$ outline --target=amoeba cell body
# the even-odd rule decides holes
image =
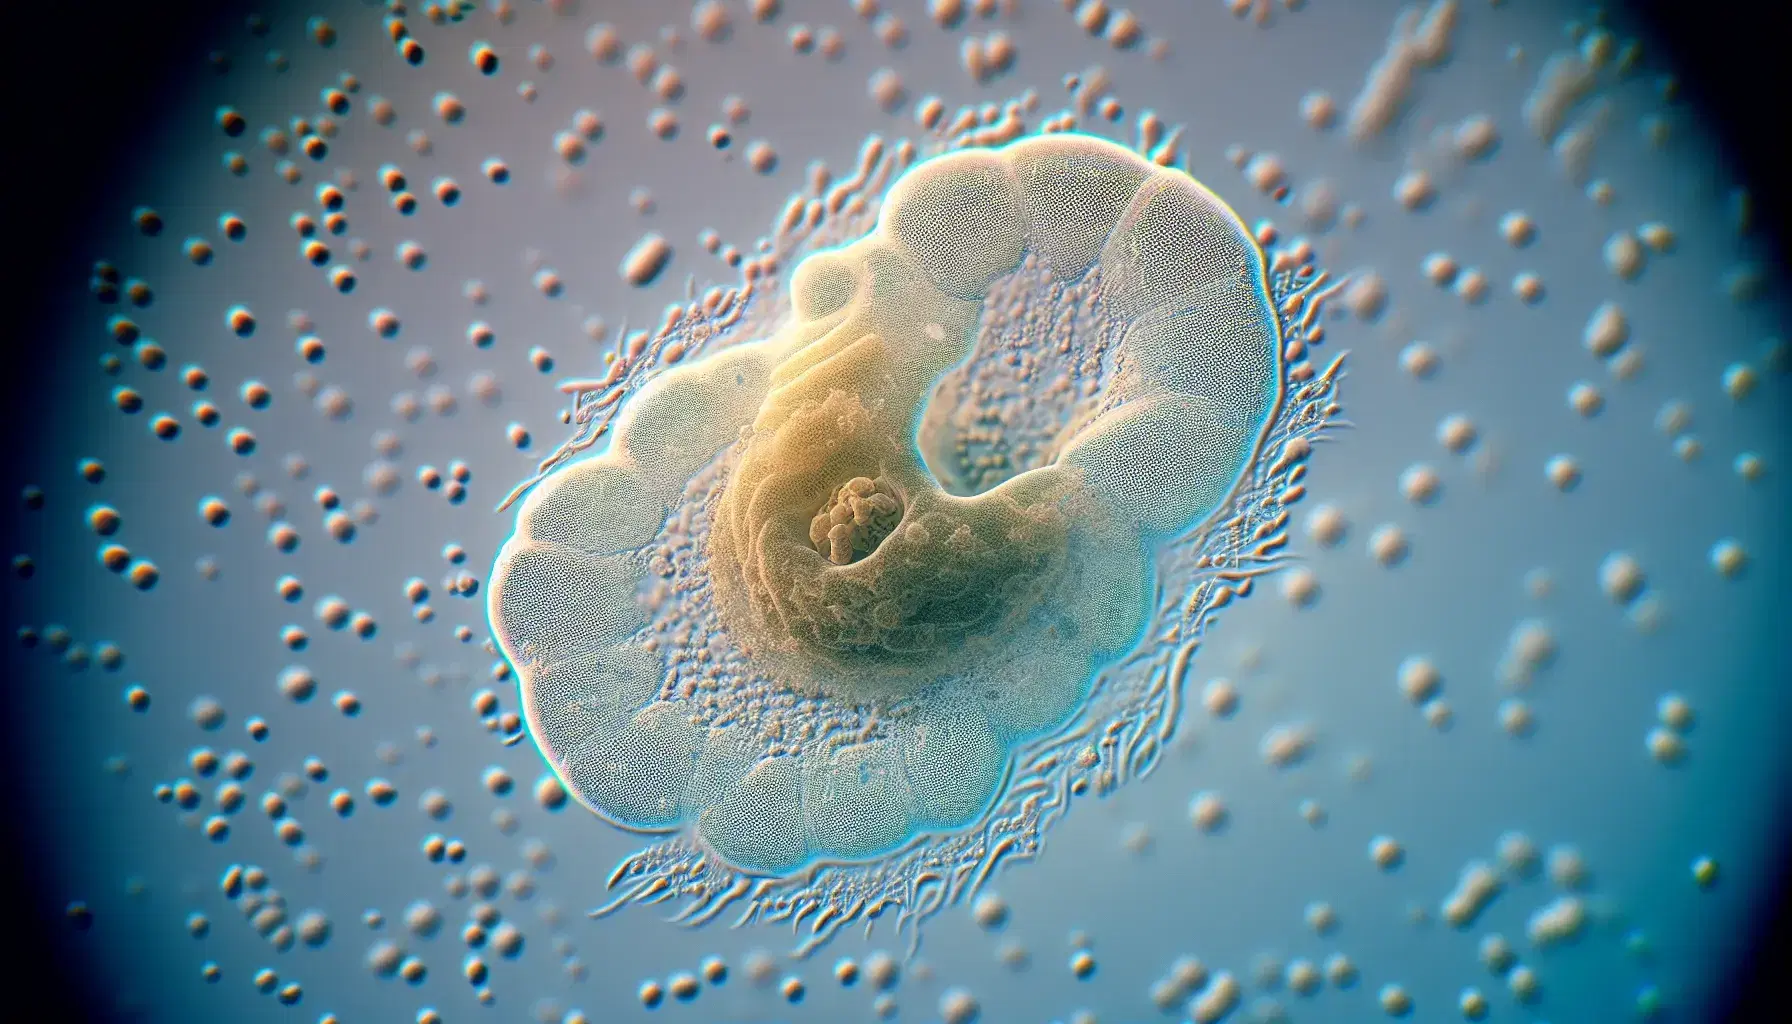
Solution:
[[[891,185],[868,235],[808,254],[790,277],[787,310],[769,336],[732,341],[655,374],[628,396],[605,449],[557,467],[527,495],[492,575],[489,610],[505,655],[516,668],[529,731],[561,780],[590,809],[622,828],[678,834],[619,868],[618,880],[697,874],[696,917],[746,895],[742,879],[770,877],[833,903],[839,921],[898,905],[918,916],[958,891],[923,892],[922,861],[1028,857],[1059,806],[1027,792],[1096,769],[1103,787],[1147,770],[1175,717],[1167,710],[1205,617],[1245,588],[1261,542],[1280,526],[1263,494],[1307,453],[1304,435],[1324,425],[1332,377],[1288,356],[1325,296],[1310,265],[1268,257],[1229,207],[1188,176],[1091,136],[1046,134],[997,149],[966,148],[917,163]],[[1131,755],[1069,756],[1080,735],[1119,716]],[[793,899],[776,885],[750,899],[773,918]],[[1003,850],[975,836],[978,822],[1007,837]]]

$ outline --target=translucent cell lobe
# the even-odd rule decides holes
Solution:
[[[941,697],[924,710],[905,717],[898,729],[899,749],[903,757],[904,773],[918,822],[934,828],[957,828],[972,822],[987,803],[1001,777],[1006,754],[990,727],[986,712],[974,702]]]
[[[991,813],[1019,748],[1077,717],[1105,669],[1140,639],[1161,540],[1208,520],[1236,487],[1279,403],[1281,330],[1264,255],[1231,210],[1187,176],[1094,137],[1061,135],[937,156],[911,168],[888,190],[869,235],[807,256],[791,274],[786,317],[765,335],[724,343],[629,392],[607,447],[549,472],[526,498],[495,568],[489,608],[503,648],[518,674],[528,725],[564,784],[608,820],[636,829],[682,829],[696,850],[742,872],[783,877],[812,862],[870,862],[924,835],[953,835]],[[1000,466],[966,452],[967,430],[1023,455]]]
[[[809,855],[803,824],[801,795],[802,767],[796,757],[775,757],[762,760],[722,799],[702,812],[698,819],[697,832],[710,847],[728,861],[759,871],[778,873],[799,867]]]
[[[629,646],[613,646],[601,653],[554,663],[534,670],[530,678],[530,698],[525,704],[533,734],[550,760],[557,760],[583,748],[602,736],[619,730],[656,692],[663,671],[653,654]]]
[[[1024,229],[1018,192],[1010,161],[993,153],[968,151],[924,163],[906,174],[886,198],[879,229],[896,241],[942,291],[960,298],[981,299],[992,279],[1015,268],[1024,253]]]
[[[675,705],[667,702],[656,702],[642,709],[617,732],[599,732],[587,745],[567,755],[556,768],[588,804],[623,826],[650,829],[669,827],[679,821],[682,795],[689,783],[699,751],[699,738],[696,729]]]
[[[894,847],[910,834],[914,822],[907,780],[902,777],[898,745],[889,739],[839,748],[828,758],[805,765],[803,804],[808,841],[812,848],[830,850],[842,858],[867,858]]]
[[[518,519],[518,532],[538,543],[557,545],[594,554],[618,554],[636,549],[653,538],[664,518],[664,504],[670,496],[654,492],[640,474],[625,465],[588,459],[565,468],[560,475],[536,491]]]
[[[1064,146],[1057,138],[1043,137],[1016,142],[1007,148],[1027,216],[1026,247],[1039,254],[1059,279],[1068,282],[1080,279],[1099,254],[1141,184],[1154,169],[1130,153],[1106,146]]]
[[[503,573],[494,575],[491,598],[494,619],[507,624],[506,641],[519,659],[549,663],[593,653],[631,636],[642,624],[635,596],[636,571],[627,555],[593,556],[563,547],[529,546],[510,551]]]

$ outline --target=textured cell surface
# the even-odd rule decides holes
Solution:
[[[1281,335],[1263,254],[1234,213],[1194,180],[1097,137],[1062,135],[942,155],[913,167],[891,185],[872,234],[807,257],[792,273],[789,320],[773,336],[726,346],[664,373],[631,397],[606,450],[554,470],[525,499],[492,575],[490,616],[519,679],[529,727],[562,780],[592,809],[621,825],[652,830],[690,821],[705,847],[744,871],[782,873],[817,859],[861,859],[891,851],[917,833],[966,827],[982,814],[1007,776],[1013,748],[1065,722],[1087,695],[1095,672],[1136,643],[1147,612],[1154,549],[1212,515],[1256,452],[1279,399]],[[1077,295],[1095,309],[1088,345],[1054,352],[1050,335],[1001,332],[1006,317],[1047,316]],[[1019,453],[996,480],[985,449]],[[992,300],[1019,306],[986,315]]]
[[[1449,0],[279,0],[20,7],[34,33],[10,54],[8,295],[0,667],[8,692],[8,853],[16,856],[8,1005],[137,1024],[1050,1022],[1713,1021],[1786,864],[1788,431],[1784,230],[1714,130],[1709,80],[1621,4]],[[1738,10],[1681,9],[1726,26],[1738,70],[1774,40]]]

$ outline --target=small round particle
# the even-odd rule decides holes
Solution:
[[[1619,551],[1608,554],[1599,567],[1598,577],[1600,588],[1612,602],[1622,604],[1628,604],[1640,596],[1646,584],[1646,578],[1640,563],[1630,553]]]
[[[1498,715],[1502,728],[1511,736],[1518,738],[1529,736],[1535,729],[1535,717],[1528,704],[1519,699],[1513,698],[1503,701],[1499,706]]]
[[[1528,245],[1535,240],[1537,231],[1535,223],[1527,214],[1519,211],[1512,211],[1504,215],[1499,222],[1499,232],[1507,243],[1515,248],[1520,248]]]
[[[448,819],[452,814],[452,806],[446,794],[437,789],[428,789],[419,797],[419,809],[429,817],[434,820],[440,821]]]
[[[1658,718],[1662,725],[1679,732],[1685,732],[1694,725],[1695,715],[1690,703],[1686,698],[1676,693],[1667,693],[1660,698],[1657,705]]]
[[[502,796],[507,795],[511,792],[514,786],[514,778],[502,768],[495,766],[486,768],[483,778],[486,788],[494,795]]]
[[[129,551],[121,545],[111,544],[103,546],[99,551],[98,556],[101,564],[110,571],[116,573],[122,573],[130,565],[131,559]]]
[[[1547,874],[1553,883],[1564,889],[1579,889],[1587,885],[1589,878],[1589,869],[1584,856],[1577,847],[1566,844],[1559,844],[1549,849],[1546,866]]]
[[[1719,879],[1719,866],[1715,860],[1707,856],[1701,856],[1694,861],[1691,868],[1692,876],[1696,884],[1702,889],[1711,889]]]
[[[296,703],[306,702],[315,694],[317,685],[315,678],[309,670],[302,666],[291,666],[282,671],[279,680],[279,689],[286,698]]]
[[[1540,997],[1541,991],[1540,980],[1533,969],[1527,966],[1520,965],[1513,968],[1507,976],[1508,987],[1515,999],[1522,1003],[1533,1003]]]
[[[566,805],[568,797],[565,789],[556,777],[550,774],[539,778],[534,789],[535,801],[546,810],[557,811]]]
[[[136,589],[146,591],[154,588],[159,580],[160,576],[159,568],[149,561],[140,559],[130,564],[127,574],[128,579]]]
[[[1202,791],[1190,800],[1189,815],[1191,821],[1199,831],[1211,834],[1217,832],[1223,828],[1228,818],[1228,811],[1221,797],[1212,791]]]
[[[1073,976],[1079,980],[1086,980],[1094,975],[1096,968],[1096,962],[1092,954],[1087,950],[1079,950],[1070,957],[1069,967]]]
[[[1372,840],[1369,847],[1371,861],[1382,871],[1391,871],[1400,867],[1404,859],[1404,850],[1400,843],[1390,837],[1380,836]]]
[[[368,320],[369,326],[379,337],[389,339],[395,337],[399,332],[401,326],[398,317],[390,310],[381,308],[370,312]]]
[[[1301,566],[1283,575],[1281,588],[1284,599],[1297,608],[1308,608],[1318,601],[1321,588],[1316,573],[1306,566]]]
[[[1759,382],[1759,377],[1754,368],[1744,363],[1733,363],[1725,368],[1722,379],[1724,391],[1732,400],[1741,401],[1754,392]]]
[[[1440,421],[1437,431],[1438,440],[1447,450],[1454,454],[1461,454],[1473,447],[1478,436],[1477,428],[1471,420],[1460,414],[1451,414]]]
[[[1633,280],[1640,275],[1644,267],[1646,252],[1642,243],[1630,231],[1619,231],[1608,238],[1603,249],[1603,257],[1608,270],[1624,281]]]
[[[997,894],[987,893],[978,897],[972,908],[972,915],[977,924],[986,930],[993,931],[1001,929],[1008,921],[1009,909],[1007,903]]]
[[[1211,679],[1204,687],[1202,695],[1203,706],[1214,718],[1225,718],[1230,716],[1238,706],[1239,698],[1236,686],[1228,680],[1221,678]]]
[[[1546,289],[1542,280],[1537,274],[1526,271],[1515,275],[1512,282],[1512,291],[1517,298],[1528,305],[1534,305],[1542,301],[1546,293]]]
[[[553,141],[554,150],[565,163],[576,166],[583,163],[588,155],[585,140],[573,131],[562,130],[555,135]]]
[[[1568,401],[1570,408],[1583,417],[1593,417],[1604,409],[1604,397],[1596,386],[1589,382],[1581,381],[1571,386],[1568,392]]]
[[[1679,734],[1667,728],[1657,727],[1650,730],[1646,737],[1646,745],[1651,757],[1657,762],[1666,766],[1677,765],[1685,760],[1687,753],[1686,742]]]
[[[1442,676],[1435,664],[1425,657],[1415,656],[1405,660],[1399,667],[1397,679],[1401,691],[1408,701],[1416,705],[1423,704],[1435,696],[1442,682]]]
[[[655,1009],[663,1003],[665,995],[664,987],[657,981],[649,980],[641,984],[637,991],[637,996],[644,1008]]]
[[[1300,101],[1299,112],[1302,120],[1313,130],[1320,131],[1328,129],[1337,121],[1337,103],[1327,92],[1313,91],[1304,95]]]
[[[1319,967],[1309,960],[1298,958],[1288,963],[1283,981],[1291,991],[1302,996],[1311,996],[1319,990],[1323,980]]]
[[[1677,235],[1670,226],[1659,222],[1648,222],[1637,228],[1637,235],[1643,243],[1656,253],[1667,253],[1673,251],[1677,243]]]
[[[1546,479],[1561,492],[1572,491],[1579,483],[1582,475],[1578,464],[1573,457],[1563,454],[1558,454],[1547,460],[1544,471]]]
[[[1466,119],[1457,126],[1452,140],[1458,154],[1465,159],[1479,159],[1492,153],[1499,143],[1499,133],[1492,120],[1484,115],[1474,115]]]
[[[1748,566],[1749,558],[1746,551],[1737,540],[1725,538],[1712,546],[1709,556],[1711,565],[1716,572],[1726,579],[1735,579],[1742,575]]]
[[[440,92],[435,96],[434,105],[437,114],[445,123],[456,124],[463,120],[466,114],[465,104],[453,94],[446,92]]]
[[[243,306],[238,305],[231,308],[226,314],[226,323],[230,330],[239,337],[247,337],[252,336],[256,328],[256,319],[250,310]]]
[[[91,507],[88,511],[87,517],[89,526],[98,536],[110,536],[116,533],[122,522],[122,517],[116,509],[108,505],[98,504]]]
[[[1312,512],[1307,521],[1307,534],[1319,546],[1328,548],[1334,546],[1342,540],[1347,530],[1348,524],[1342,511],[1331,505],[1321,505]]]
[[[753,140],[746,149],[746,158],[749,166],[757,173],[767,175],[775,171],[778,164],[778,157],[776,151],[766,142],[762,140]]]
[[[1481,962],[1492,972],[1503,974],[1516,963],[1516,952],[1509,941],[1498,933],[1486,935],[1479,944],[1477,955]]]
[[[1411,997],[1401,985],[1389,983],[1381,989],[1378,997],[1379,1003],[1385,1013],[1392,1017],[1405,1017],[1411,1013],[1413,1005]]]
[[[1402,369],[1415,378],[1424,379],[1431,377],[1438,369],[1439,359],[1434,348],[1423,342],[1414,342],[1402,348],[1400,359]]]
[[[1409,544],[1403,531],[1398,527],[1391,524],[1383,524],[1375,529],[1369,538],[1368,549],[1371,556],[1384,567],[1394,567],[1403,562],[1409,551]]]
[[[980,1007],[978,1001],[966,990],[959,988],[953,988],[945,991],[940,998],[939,1009],[942,1019],[948,1024],[972,1024],[980,1018]]]
[[[1408,211],[1419,211],[1429,206],[1436,196],[1436,188],[1430,177],[1422,171],[1410,171],[1398,177],[1393,190],[1394,198]]]
[[[1322,827],[1328,821],[1328,815],[1322,805],[1311,799],[1305,799],[1297,806],[1297,812],[1311,827],[1316,828]]]
[[[202,696],[194,700],[189,708],[189,716],[196,726],[206,731],[216,731],[225,723],[226,715],[223,704],[214,698]]]
[[[1414,464],[1402,472],[1399,482],[1400,493],[1410,502],[1416,505],[1430,505],[1436,501],[1441,490],[1441,479],[1435,469],[1423,464]]]

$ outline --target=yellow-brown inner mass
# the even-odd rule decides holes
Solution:
[[[891,391],[883,369],[888,349],[873,335],[838,350],[817,367],[831,372],[805,374],[767,398],[731,479],[714,504],[709,551],[718,606],[738,641],[755,655],[776,658],[802,689],[860,701],[896,697],[970,662],[1013,637],[1012,623],[1028,612],[1063,570],[1069,526],[1063,506],[1072,489],[1061,485],[1027,499],[998,491],[967,500],[943,493],[922,466],[908,441],[910,410],[860,396]],[[868,385],[855,392],[835,386],[854,377]]]

